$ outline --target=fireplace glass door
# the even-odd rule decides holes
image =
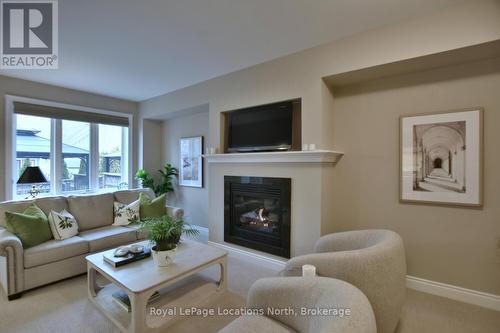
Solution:
[[[289,258],[290,236],[290,189],[291,183],[290,179],[284,178],[244,177],[225,176],[225,241]]]

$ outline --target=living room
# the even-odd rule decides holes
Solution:
[[[500,0],[319,1],[310,3],[297,0],[209,1],[2,1],[2,59],[0,71],[0,166],[0,332],[499,332],[500,322],[500,217],[496,145],[498,141],[500,68]]]

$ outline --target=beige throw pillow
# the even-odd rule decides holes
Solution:
[[[114,221],[113,226],[122,226],[127,225],[131,223],[135,223],[140,221],[140,200],[137,200],[127,205],[119,202],[114,202]]]
[[[48,217],[50,229],[51,229],[54,239],[59,240],[63,240],[77,235],[79,230],[77,221],[68,211],[64,210],[58,213],[58,212],[52,210]]]

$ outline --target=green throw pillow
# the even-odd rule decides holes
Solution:
[[[29,248],[47,241],[53,238],[48,221],[47,217],[45,214],[36,204],[32,203],[25,209],[23,213],[5,212],[6,220],[6,226],[8,230],[20,238],[24,248]]]
[[[140,202],[140,216],[141,220],[147,218],[160,217],[166,215],[166,194],[163,194],[156,198],[152,199],[147,195],[141,192],[139,196]]]

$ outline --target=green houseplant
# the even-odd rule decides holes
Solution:
[[[173,184],[174,177],[178,176],[178,170],[171,164],[166,164],[162,170],[158,170],[160,177],[159,184],[155,184],[155,182],[149,172],[143,169],[138,170],[136,174],[136,178],[140,180],[143,187],[152,189],[155,193],[156,196],[174,191]]]
[[[177,247],[180,241],[181,235],[184,234],[191,237],[199,234],[198,230],[193,228],[181,218],[176,218],[166,215],[165,216],[146,219],[141,222],[141,231],[146,233],[148,238],[154,245],[151,250],[152,250],[153,259],[158,266],[167,266],[173,261]]]

